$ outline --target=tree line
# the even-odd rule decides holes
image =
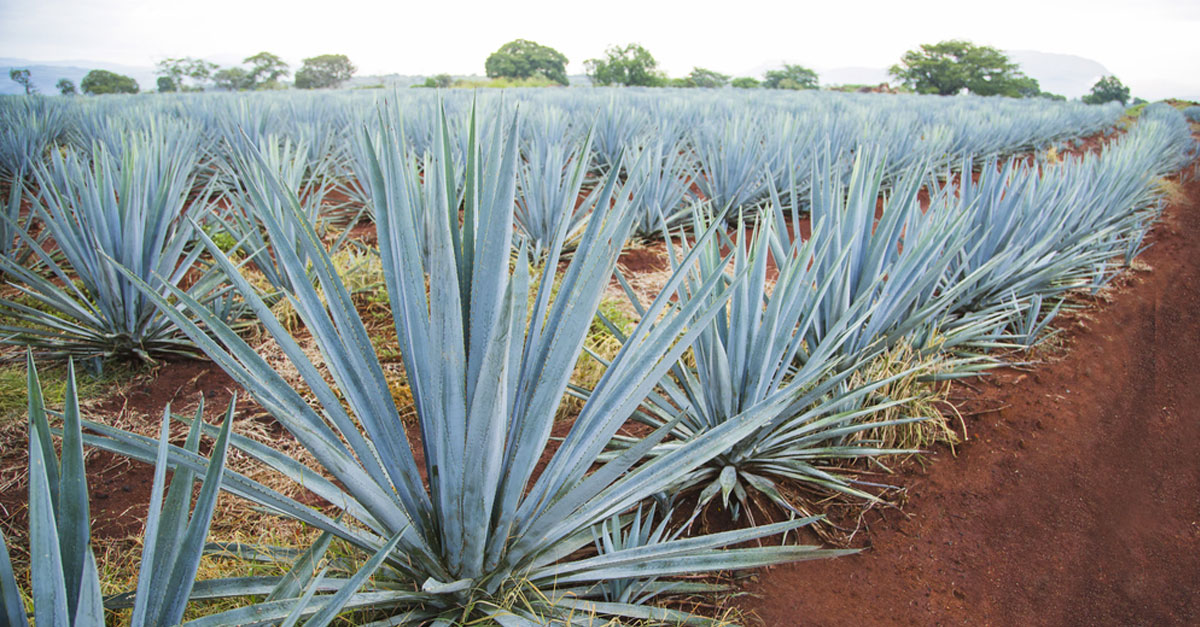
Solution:
[[[906,51],[898,63],[887,70],[903,90],[924,94],[950,95],[968,93],[984,96],[1039,97],[1061,100],[1065,97],[1042,91],[1036,79],[1028,76],[1000,50],[962,40],[948,40]],[[782,89],[799,90],[819,88],[819,75],[808,67],[792,64],[766,71],[760,78],[730,76],[707,68],[695,67],[686,77],[670,78],[661,70],[652,54],[638,42],[607,47],[604,56],[584,61],[587,75],[593,85],[694,88]],[[169,58],[157,62],[157,92],[203,91],[209,88],[230,91],[285,89],[284,81],[292,71],[288,63],[278,56],[265,51],[245,58],[240,65],[226,67],[195,57]],[[488,56],[484,64],[487,77],[515,81],[518,86],[568,85],[567,57],[555,49],[529,40],[517,39],[507,43]],[[303,89],[337,88],[350,79],[357,70],[345,54],[326,54],[304,59],[294,74],[292,87]],[[133,78],[104,70],[91,70],[79,87],[86,94],[137,93],[140,87]],[[1128,103],[1131,92],[1114,76],[1103,76],[1082,99],[1091,105],[1113,101]],[[36,92],[27,69],[12,69],[9,78],[23,86],[27,94]],[[452,76],[441,73],[416,86],[445,88],[456,84]],[[73,81],[63,78],[56,86],[64,96],[78,93]]]
[[[200,58],[188,57],[163,59],[156,64],[156,88],[159,93],[201,91],[211,88],[228,91],[269,90],[287,88],[282,80],[291,74],[290,65],[277,55],[267,52],[261,52],[244,59],[241,65],[225,67]],[[340,87],[358,70],[344,54],[326,54],[304,59],[300,68],[296,70],[292,86],[301,89],[323,89]],[[62,77],[55,85],[62,95],[76,95],[81,91],[89,95],[138,93],[142,90],[134,78],[102,69],[95,69],[88,72],[77,89],[73,81]],[[13,68],[10,72],[10,79],[23,86],[26,94],[37,93],[28,69]]]

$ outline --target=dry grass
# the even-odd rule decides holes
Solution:
[[[946,367],[944,359],[941,355],[935,354],[923,357],[908,344],[901,343],[884,352],[851,377],[851,386],[857,386],[904,374],[899,378],[875,390],[867,400],[868,404],[903,399],[907,400],[872,416],[872,420],[887,421],[923,416],[923,421],[874,428],[855,434],[856,441],[871,441],[884,448],[916,450],[928,450],[939,444],[955,445],[965,438],[965,424],[949,398],[950,382],[933,380],[935,376],[943,373]],[[959,427],[963,432],[960,438]]]
[[[209,542],[236,542],[270,545],[302,550],[314,540],[318,533],[294,521],[267,514],[234,496],[223,494],[218,499],[209,536]],[[102,592],[106,595],[128,592],[136,587],[143,543],[141,535],[149,504],[140,503],[131,506],[120,518],[124,520],[136,519],[135,531],[124,537],[94,537],[91,544],[99,567]],[[282,575],[287,565],[245,561],[210,554],[202,559],[197,576],[200,580],[225,577]],[[230,449],[228,469],[242,473],[292,498],[304,499],[305,491],[293,482],[261,466],[242,453]],[[20,588],[26,596],[29,589],[28,529],[13,522],[15,518],[24,518],[21,512],[7,512],[3,527]],[[234,429],[237,433],[268,443],[295,458],[304,460],[308,454],[289,437],[281,437],[256,418],[245,415],[251,412],[242,411],[237,415]],[[85,410],[86,416],[129,431],[157,436],[156,422],[137,412],[126,408],[114,415],[99,415]],[[226,599],[191,603],[186,618],[192,619],[244,605],[245,599]],[[107,623],[112,625],[128,624],[129,610],[108,611]],[[11,485],[14,475],[19,485],[7,489],[24,490],[24,473],[16,474],[17,468],[10,465],[4,472]],[[86,456],[90,477],[96,474],[96,450],[87,450]],[[4,439],[24,440],[24,429],[4,431]],[[183,426],[177,423],[172,430],[174,439],[183,437]],[[13,459],[17,467],[28,463],[23,454],[20,459]],[[210,421],[217,412],[209,411],[207,416]],[[125,461],[131,466],[141,462]],[[23,440],[19,449],[24,452]]]
[[[1164,199],[1170,204],[1177,206],[1184,206],[1189,200],[1185,187],[1180,181],[1172,178],[1159,178],[1154,183],[1156,190],[1163,195]]]
[[[304,550],[317,537],[317,532],[294,521],[270,515],[231,495],[220,495],[209,536],[209,542],[238,542]],[[149,415],[124,403],[116,412],[100,413],[97,408],[139,382],[152,384],[158,370],[145,368],[135,370],[107,368],[104,379],[94,380],[80,372],[80,395],[85,417],[126,430],[157,438],[161,415]],[[0,367],[0,414],[9,419],[0,423],[0,440],[7,450],[20,453],[5,456],[0,473],[0,483],[4,490],[26,490],[25,474],[27,437],[23,422],[25,407],[25,368],[22,364]],[[390,324],[379,324],[379,312],[386,309],[386,291],[381,302],[382,274],[377,258],[369,252],[348,249],[333,257],[353,293],[372,335],[382,337],[382,344],[395,345],[395,335]],[[92,546],[98,562],[103,593],[107,595],[130,591],[136,586],[143,540],[139,531],[124,538],[95,538]],[[319,467],[310,454],[243,393],[239,401],[234,432],[262,442],[311,467]],[[227,467],[290,497],[307,503],[315,500],[301,486],[231,448]],[[198,579],[282,574],[287,566],[208,555],[201,560]],[[21,588],[28,593],[29,567],[27,530],[13,523],[21,512],[5,512],[2,523]],[[306,389],[299,375],[275,343],[256,328],[242,335],[297,389]],[[281,321],[290,328],[315,364],[325,361],[286,300],[276,306]],[[51,366],[40,371],[49,406],[61,406],[65,389],[65,366]],[[245,598],[192,602],[186,617],[192,619],[245,605]],[[397,399],[402,400],[407,389],[400,364],[388,364],[386,348],[379,347]],[[121,518],[137,518],[140,531],[146,516],[146,504],[131,507]],[[248,280],[260,290],[269,291],[261,275],[249,267],[242,270]],[[127,624],[129,610],[108,612],[107,624]],[[173,442],[184,437],[185,426],[177,423],[172,429]],[[207,407],[207,420],[215,421],[223,408]],[[172,406],[176,412],[190,416],[195,406]],[[93,465],[97,454],[88,450],[87,456]],[[99,469],[90,464],[92,475]]]
[[[210,543],[242,543],[275,546],[302,551],[317,539],[318,533],[290,520],[273,517],[251,509],[246,503],[228,495],[221,495],[209,537]],[[140,536],[120,539],[103,539],[92,542],[100,570],[102,592],[106,595],[128,592],[136,588],[143,546]],[[263,562],[237,558],[226,554],[212,553],[202,557],[197,574],[197,580],[203,580],[234,577],[278,576],[287,572],[288,564]],[[251,599],[246,597],[196,601],[190,602],[184,620],[191,620],[243,606]],[[107,611],[107,625],[126,625],[131,617],[132,609]]]

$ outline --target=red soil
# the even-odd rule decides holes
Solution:
[[[94,408],[84,412],[86,418],[107,422],[105,417],[125,414],[134,419],[149,419],[157,426],[169,402],[173,413],[192,415],[203,393],[206,409],[206,419],[211,423],[218,421],[237,385],[216,365],[208,361],[184,360],[170,363],[161,368],[155,377],[134,385],[127,392],[110,397]],[[88,449],[86,461],[93,538],[121,538],[141,533],[148,506],[154,472],[153,466],[103,451]],[[0,494],[0,510],[9,529],[19,529],[22,537],[27,524],[27,483]],[[23,465],[27,463],[24,449],[17,449],[3,456],[20,455]]]
[[[903,515],[893,510],[875,515],[867,534],[868,550],[848,558],[795,564],[766,571],[750,590],[759,597],[743,603],[768,625],[960,624],[1133,625],[1200,624],[1200,358],[1200,182],[1186,186],[1190,202],[1169,208],[1144,259],[1155,271],[1137,275],[1099,312],[1076,318],[1063,330],[1071,351],[1061,360],[1037,366],[1031,373],[1010,368],[957,390],[965,396],[970,440],[953,455],[941,450],[927,472],[909,471],[904,479],[910,499]]]

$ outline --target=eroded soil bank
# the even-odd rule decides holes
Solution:
[[[1155,245],[1140,258],[1153,269],[1128,276],[1109,302],[1065,325],[1066,353],[1027,370],[1006,369],[962,389],[970,438],[954,455],[940,450],[926,470],[907,473],[901,483],[910,487],[903,514],[894,510],[868,515],[868,551],[847,558],[796,564],[765,571],[748,590],[758,597],[742,603],[769,625],[1200,625],[1200,201],[1200,182],[1187,185],[1187,200],[1169,208],[1151,238]]]

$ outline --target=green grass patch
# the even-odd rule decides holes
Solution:
[[[0,430],[25,420],[27,416],[27,370],[23,360],[17,363],[0,366]],[[76,378],[79,399],[83,400],[103,395],[110,387],[131,377],[146,367],[113,363],[106,364],[101,376],[93,376],[80,367],[76,366]],[[67,378],[67,367],[65,362],[39,363],[38,372],[47,406],[58,408],[64,404]]]

